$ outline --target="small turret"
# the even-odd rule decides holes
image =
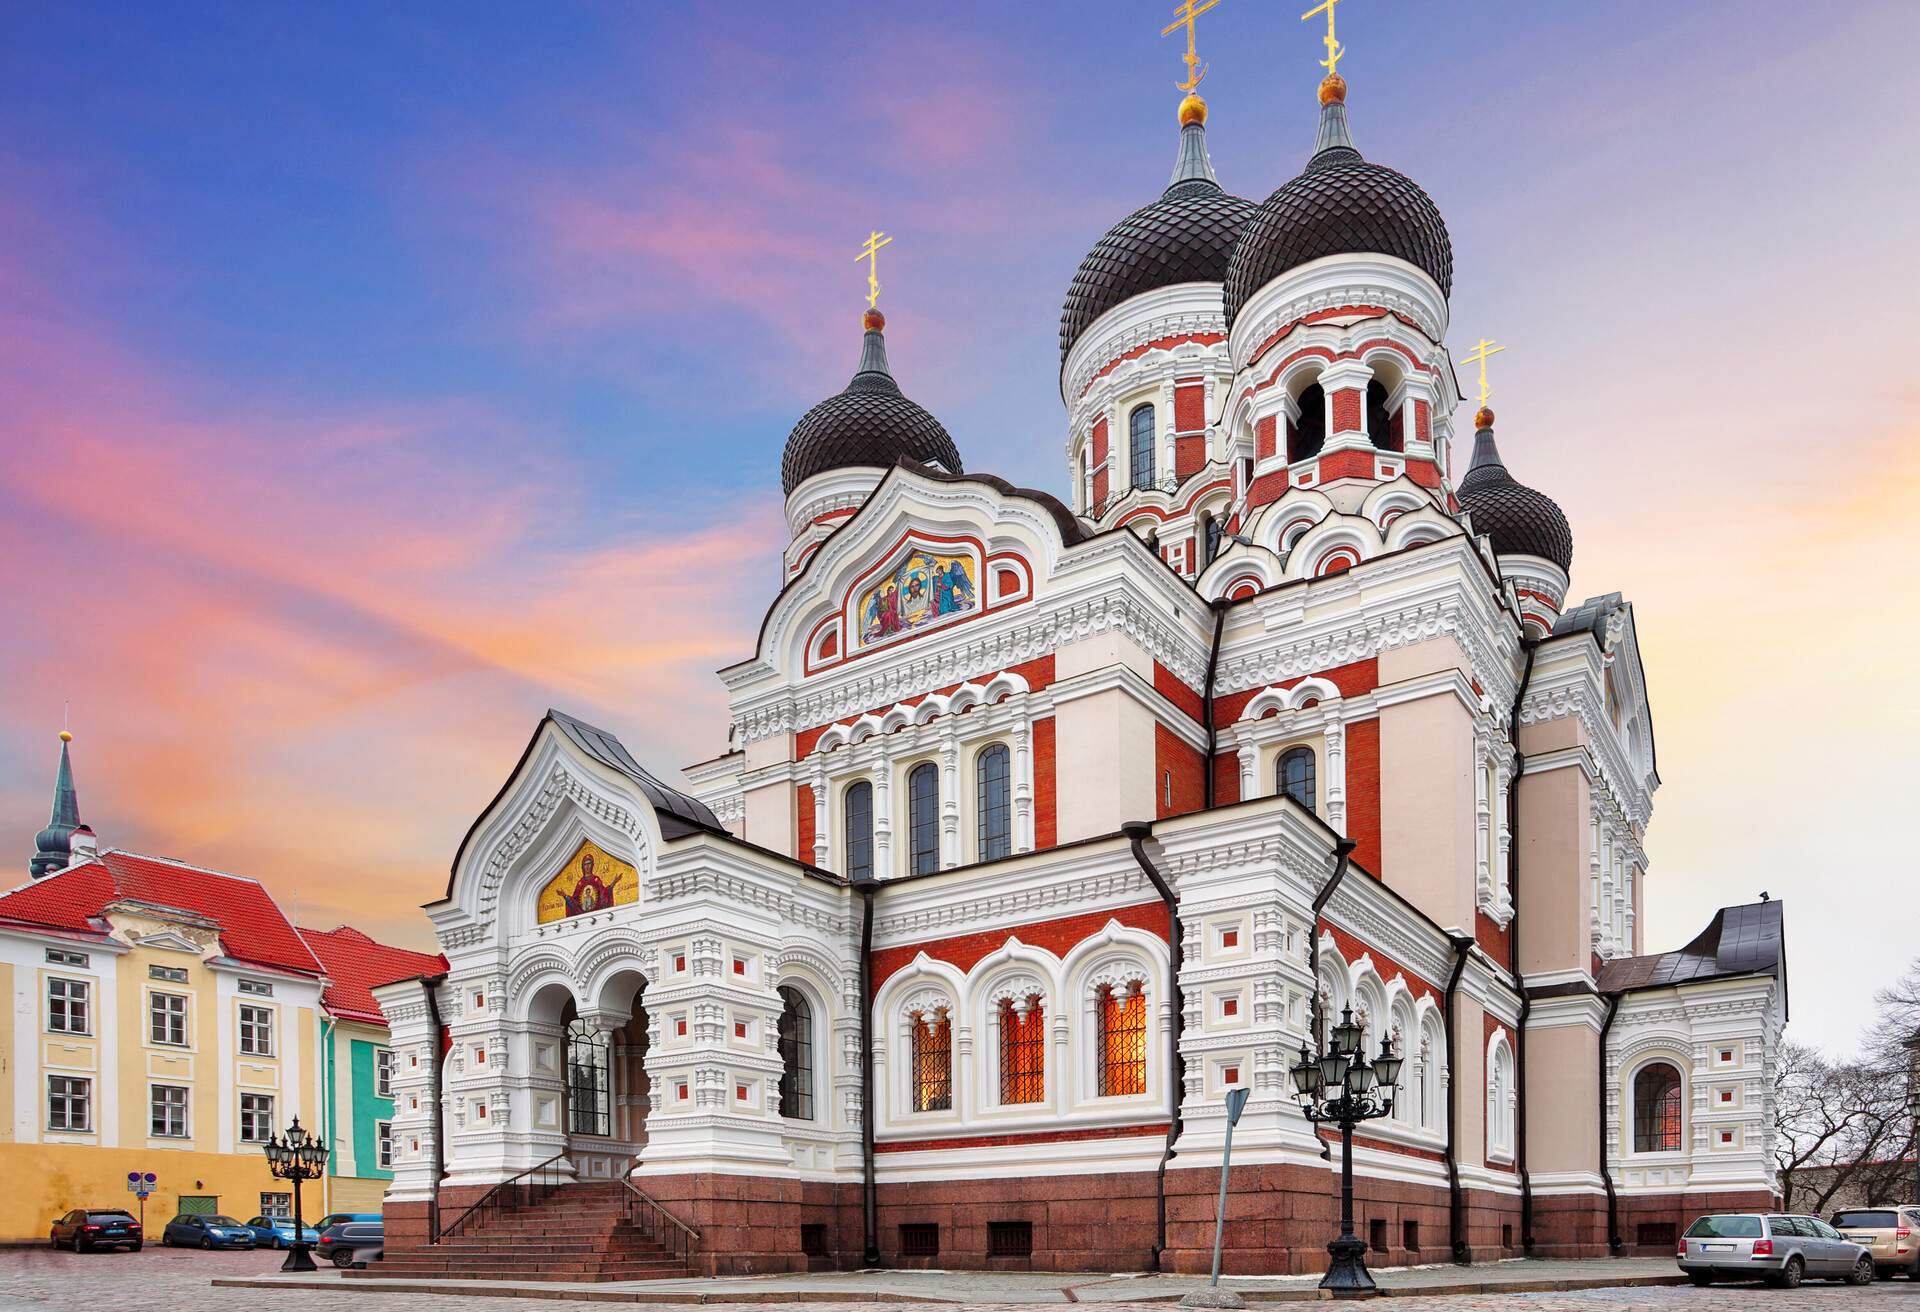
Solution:
[[[81,825],[70,757],[71,733],[64,729],[60,733],[61,747],[49,824],[36,835],[35,852],[28,864],[31,878],[38,879],[57,872],[71,863],[73,851],[72,836]]]

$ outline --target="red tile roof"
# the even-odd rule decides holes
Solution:
[[[0,921],[98,935],[107,929],[100,915],[109,903],[126,898],[195,913],[219,923],[223,953],[238,961],[314,975],[322,974],[322,965],[264,887],[255,879],[206,870],[171,860],[109,850],[88,861],[0,895]]]
[[[381,944],[356,929],[342,925],[328,932],[303,928],[298,931],[323,964],[329,983],[323,996],[323,1006],[336,1017],[384,1026],[386,1021],[370,990],[380,985],[417,976],[444,973],[448,967],[443,955],[422,953]]]

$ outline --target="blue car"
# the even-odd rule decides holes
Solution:
[[[295,1222],[290,1218],[257,1216],[247,1223],[247,1228],[253,1233],[256,1246],[286,1249],[295,1241]],[[305,1227],[299,1231],[299,1239],[310,1245],[317,1242],[319,1231],[312,1227]]]
[[[182,1214],[168,1222],[163,1231],[162,1246],[198,1247],[204,1249],[252,1249],[255,1245],[254,1231],[232,1218],[217,1214]]]

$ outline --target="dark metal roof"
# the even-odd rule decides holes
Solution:
[[[1723,908],[1697,937],[1680,950],[1659,954],[1617,959],[1603,963],[1596,983],[1603,994],[1614,994],[1738,976],[1771,974],[1786,984],[1783,904],[1775,900]]]
[[[889,371],[882,330],[876,326],[865,331],[860,366],[847,388],[815,405],[796,423],[786,442],[782,464],[783,492],[789,494],[808,478],[828,470],[857,466],[891,467],[901,457],[939,465],[957,473],[964,469],[956,446],[939,420],[903,394]]]
[[[1246,301],[1273,279],[1298,266],[1331,254],[1372,253],[1398,257],[1430,274],[1444,296],[1450,295],[1452,268],[1450,237],[1436,205],[1419,185],[1393,169],[1364,160],[1346,133],[1344,103],[1322,105],[1319,147],[1301,174],[1276,189],[1242,229],[1225,276],[1224,309],[1229,327]]]
[[[1477,431],[1474,453],[1468,472],[1458,485],[1457,494],[1462,507],[1471,513],[1474,531],[1491,537],[1496,555],[1525,554],[1546,558],[1565,570],[1570,568],[1573,552],[1573,537],[1565,514],[1551,498],[1514,480],[1503,465],[1490,426]]]
[[[77,794],[73,779],[68,740],[63,737],[49,824],[36,834],[34,855],[29,860],[30,877],[37,879],[65,867],[70,860],[72,834],[80,827]]]
[[[1105,312],[1145,291],[1188,282],[1222,282],[1240,230],[1257,209],[1251,201],[1225,192],[1214,178],[1205,150],[1204,126],[1196,122],[1183,127],[1181,152],[1173,180],[1161,197],[1114,224],[1082,261],[1069,288],[1061,316],[1060,341],[1063,362],[1080,335]]]
[[[662,825],[663,837],[674,838],[696,830],[725,832],[724,828],[706,805],[660,781],[637,762],[615,735],[550,708],[546,716],[565,736],[589,756],[633,781],[652,804]]]

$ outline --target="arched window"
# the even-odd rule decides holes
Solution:
[[[575,1019],[568,1023],[566,1031],[566,1096],[569,1133],[603,1137],[611,1134],[611,1033],[587,1021]]]
[[[950,1110],[952,1106],[952,1060],[950,1019],[944,1009],[931,1018],[916,1014],[910,1018],[911,1038],[911,1105],[914,1112]]]
[[[1671,1064],[1656,1062],[1644,1066],[1636,1073],[1633,1084],[1634,1151],[1639,1152],[1676,1152],[1682,1149],[1682,1085],[1679,1073]]]
[[[977,833],[978,859],[983,861],[1001,858],[1011,854],[1010,756],[1006,745],[994,744],[981,751],[976,762],[977,802]]]
[[[1324,444],[1326,429],[1326,403],[1323,388],[1316,382],[1305,389],[1298,399],[1299,417],[1288,424],[1288,461],[1292,463],[1317,455]]]
[[[1513,1104],[1513,1059],[1511,1049],[1501,1041],[1494,1051],[1487,1091],[1487,1134],[1490,1148],[1503,1156],[1511,1157],[1514,1147]]]
[[[1009,999],[1002,1002],[999,1013],[1000,1101],[1003,1105],[1042,1103],[1045,1095],[1044,1066],[1045,1041],[1043,1004],[1038,997],[1029,997],[1023,1009]]]
[[[933,873],[939,867],[939,789],[938,766],[928,761],[915,767],[908,776],[910,870],[915,874]]]
[[[1143,488],[1152,486],[1155,482],[1154,411],[1152,405],[1142,405],[1132,411],[1129,418],[1130,448],[1130,473],[1132,486]]]
[[[811,1007],[803,992],[790,985],[783,985],[778,990],[783,1006],[777,1030],[782,1069],[779,1085],[780,1114],[785,1117],[813,1120],[813,1016]]]
[[[1396,415],[1388,410],[1388,393],[1386,387],[1376,379],[1369,382],[1366,392],[1367,420],[1370,439],[1375,448],[1400,452],[1404,444],[1396,422]]]
[[[860,780],[848,787],[844,795],[844,812],[846,843],[846,860],[844,873],[849,880],[869,879],[873,874],[872,787],[870,781]]]
[[[1099,1096],[1116,1096],[1145,1093],[1146,1088],[1146,1055],[1147,1033],[1145,997],[1139,984],[1135,983],[1123,989],[1103,986],[1096,998],[1097,1087]]]
[[[1295,747],[1282,754],[1276,764],[1276,792],[1290,797],[1309,812],[1315,808],[1316,770],[1314,752],[1308,747]]]
[[[1208,565],[1218,556],[1224,532],[1224,524],[1220,517],[1203,515],[1201,538],[1203,543],[1201,564],[1203,568]]]

